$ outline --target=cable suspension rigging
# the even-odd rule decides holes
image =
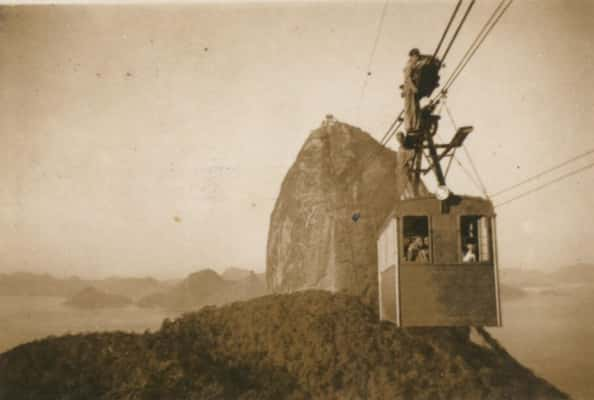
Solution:
[[[437,55],[449,30],[453,21],[455,18],[462,3],[462,0],[458,0],[458,1],[454,10],[445,29],[437,46],[431,58],[435,58]]]
[[[447,56],[461,29],[465,22],[467,17],[475,3],[475,0],[472,0],[467,8],[465,13],[462,18],[448,46],[445,51],[443,57],[442,55],[441,59],[442,64],[445,60]]]
[[[502,0],[502,1],[485,24],[460,61],[457,66],[447,80],[443,88],[437,96],[432,101],[436,101],[447,92],[461,73],[493,29],[497,24],[513,2],[513,0]]]
[[[487,29],[491,24],[503,5],[507,0],[502,0],[497,7],[490,16],[486,23],[485,23],[464,54],[457,65],[452,72],[445,85],[446,86],[451,78],[458,70],[464,61],[468,58],[471,51],[476,45]]]
[[[515,184],[500,190],[495,193],[490,195],[491,197],[495,197],[508,192],[519,187],[538,179],[539,178],[556,170],[587,156],[594,153],[594,148],[587,151],[549,168],[535,175]]]
[[[379,142],[383,149],[396,133],[403,123],[403,118],[404,110],[402,110],[394,120]],[[476,0],[472,0],[467,8],[442,57],[442,62],[448,54],[468,16]],[[389,0],[386,0],[381,14],[377,32],[372,49],[367,69],[369,70],[378,44],[381,33]],[[435,49],[433,57],[437,55],[457,14],[462,3],[462,0],[459,0]],[[364,93],[368,81],[369,71],[368,71],[362,87],[359,103],[359,110]],[[381,149],[370,154],[360,165],[364,164],[373,157],[379,153]],[[458,160],[455,161],[464,169]]]
[[[396,123],[400,121],[404,113],[404,110],[401,110],[396,119],[392,122],[390,126],[382,138],[380,142],[381,146],[385,146],[389,140],[388,136],[393,129],[397,130],[401,124],[400,124],[395,128]]]
[[[541,190],[555,183],[557,183],[565,179],[578,174],[587,170],[594,167],[594,162],[578,169],[574,170],[559,177],[518,195],[510,199],[497,204],[493,207],[497,208],[508,204],[529,195],[533,193]]]
[[[462,147],[474,173],[478,182],[480,187],[480,191],[488,198],[489,197],[488,192],[484,183],[469,152],[465,145],[463,143]],[[444,97],[444,101],[443,103],[449,118],[453,126],[455,131],[457,131],[457,125],[454,119],[450,109],[447,104]]]
[[[483,191],[483,186],[478,182],[476,180],[470,172],[461,162],[456,156],[455,150],[451,157],[446,170],[446,175],[451,165],[451,161],[454,160],[459,167],[479,191]],[[443,102],[442,102],[438,111],[438,114],[441,115],[441,111],[446,104],[445,98]],[[442,143],[444,141],[439,132],[435,132],[438,138]],[[450,116],[450,120],[456,131],[457,130],[455,122]]]
[[[402,117],[405,110],[402,110],[392,124],[380,142],[383,147],[388,143],[402,124]],[[465,12],[455,32],[446,49],[441,61],[443,63],[444,60],[452,46],[457,36],[465,22],[468,15],[473,7],[476,0],[472,0]],[[455,17],[463,1],[459,0],[437,45],[433,55],[434,58],[439,51]],[[394,125],[399,121],[398,127]]]
[[[371,73],[370,69],[373,62],[373,60],[379,41],[383,28],[384,21],[389,3],[389,0],[385,0],[382,10],[377,29],[376,34],[370,54],[365,73],[366,74],[361,88],[359,99],[357,107],[357,115],[359,112],[360,108]]]
[[[386,146],[404,122],[402,118],[404,111],[403,109],[395,119],[390,126],[380,141],[382,148]],[[444,59],[451,48],[453,44],[476,0],[472,0],[465,12],[453,36],[448,45],[444,54]],[[434,56],[438,53],[454,19],[463,1],[459,0],[442,35],[434,52]],[[383,21],[386,6],[385,4],[380,21],[380,27],[378,30],[378,38],[381,31],[381,25]],[[364,164],[373,157],[378,154],[381,149],[378,150],[365,159],[363,163]],[[371,51],[373,55],[377,43],[374,44],[374,50]],[[377,42],[377,36],[375,41]],[[363,88],[364,90],[365,84]],[[457,161],[461,165],[461,164]]]
[[[383,147],[387,144],[398,130],[402,123],[402,118],[404,111],[403,109],[399,114],[383,137],[380,143]],[[462,3],[462,0],[459,0],[438,43],[434,52],[433,57],[438,53],[449,30],[457,14]],[[446,57],[463,25],[476,0],[472,0],[468,7],[451,40],[450,41],[442,59]],[[395,126],[397,121],[401,123]],[[381,20],[383,23],[383,14]],[[380,31],[378,30],[378,36]]]

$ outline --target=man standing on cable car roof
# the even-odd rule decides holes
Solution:
[[[416,75],[416,68],[420,58],[420,52],[416,47],[409,51],[409,58],[404,69],[404,82],[402,86],[402,96],[404,99],[404,106],[405,128],[407,133],[416,131],[419,127],[419,114],[420,108],[419,99],[417,95],[418,91],[417,85],[415,81]]]
[[[432,57],[421,55],[419,49],[413,48],[409,53],[409,58],[404,69],[404,82],[401,86],[402,92],[402,96],[404,99],[404,107],[405,127],[406,133],[411,133],[417,131],[420,127],[420,100],[422,96],[419,92],[420,80],[420,71],[424,65],[428,63]]]

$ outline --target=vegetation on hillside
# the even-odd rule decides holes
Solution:
[[[286,295],[274,295],[220,307],[207,307],[172,321],[166,320],[158,332],[141,334],[109,333],[65,336],[43,340],[20,346],[0,356],[0,399],[331,399],[412,399],[563,399],[565,395],[521,366],[481,329],[483,340],[478,344],[470,340],[468,328],[397,329],[393,324],[378,321],[376,313],[355,297],[318,291],[307,291]]]

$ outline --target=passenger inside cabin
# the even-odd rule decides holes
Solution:
[[[460,223],[461,241],[462,247],[461,245],[462,263],[475,263],[488,261],[489,250],[486,246],[489,240],[486,228],[485,217],[477,215],[466,215],[461,217]]]
[[[412,242],[412,241],[410,238],[406,237],[404,237],[403,242],[404,256],[404,260],[406,261],[410,260],[408,258],[408,251],[409,247]]]
[[[423,244],[423,240],[420,236],[416,236],[412,242],[409,245],[407,249],[406,259],[410,262],[419,262],[419,254],[422,249]]]
[[[475,240],[475,225],[473,224],[477,223],[474,221],[468,225],[468,230],[467,235],[466,235],[468,240]]]
[[[430,263],[429,232],[429,221],[427,216],[403,216],[402,247],[402,258],[405,262],[416,263]]]
[[[428,263],[430,262],[429,251],[429,239],[428,237],[424,237],[422,241],[423,243],[420,251],[419,252],[418,258],[420,263]]]
[[[415,236],[413,240],[408,243],[405,259],[410,262],[425,263],[430,263],[429,248],[429,241],[428,237]]]
[[[462,259],[463,263],[475,263],[477,262],[476,249],[475,244],[472,242],[467,242],[466,246],[466,250],[464,254]]]

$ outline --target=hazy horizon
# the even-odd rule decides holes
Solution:
[[[21,6],[0,8],[0,97],[4,106],[0,112],[0,272],[26,271],[89,278],[113,276],[151,276],[161,279],[179,278],[206,266],[221,272],[227,265],[264,271],[269,217],[285,174],[308,135],[329,112],[348,124],[361,127],[378,140],[403,105],[398,90],[408,50],[414,46],[431,53],[455,3],[446,0],[431,2],[390,2],[363,99],[360,95],[383,3],[290,3],[98,6]],[[592,112],[594,108],[594,2],[515,1],[452,88],[448,102],[458,124],[476,126],[466,144],[491,194],[594,147]],[[579,263],[594,263],[594,217],[594,172],[590,170],[498,209],[500,266],[546,269]],[[450,55],[442,77],[446,78],[497,3],[477,2]],[[457,193],[480,194],[455,165],[448,180]],[[587,165],[592,156],[555,175]],[[450,137],[452,129],[445,118],[441,134]]]

